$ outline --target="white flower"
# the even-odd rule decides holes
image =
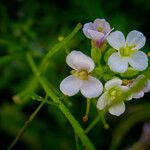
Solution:
[[[114,79],[107,81],[105,85],[105,90],[106,90],[101,96],[98,100],[97,104],[97,108],[101,110],[106,108],[108,107],[109,112],[113,115],[119,116],[120,115],[125,111],[125,105],[123,101],[122,101],[118,99],[123,97],[123,93],[129,89],[129,87],[125,86],[122,85],[122,80],[121,80],[118,78],[114,78]],[[131,99],[133,97],[129,96],[127,100]]]
[[[123,72],[127,71],[128,67],[128,64],[130,64],[135,70],[142,71],[146,69],[148,65],[148,59],[145,53],[141,51],[137,51],[140,49],[145,45],[146,39],[144,35],[141,32],[133,30],[127,36],[126,41],[122,32],[118,31],[112,32],[107,38],[108,43],[115,49],[119,51],[114,53],[109,57],[108,62],[108,64],[111,70],[115,72],[123,73]]]
[[[72,74],[63,80],[60,85],[60,89],[63,93],[65,95],[72,96],[76,94],[80,91],[86,98],[93,98],[98,96],[102,93],[103,89],[103,86],[101,82],[97,79],[89,75],[92,70],[94,69],[95,65],[92,59],[81,52],[80,51],[76,51],[74,50],[67,56],[66,61],[69,66],[73,69]]]
[[[150,80],[148,80],[144,86],[144,87],[141,88],[138,92],[134,93],[133,92],[132,98],[138,99],[143,97],[144,95],[144,93],[146,93],[150,92]],[[144,78],[144,75],[140,75],[134,80],[132,81],[134,82],[130,82],[132,83],[127,85],[129,87],[130,87],[134,86],[140,79]]]

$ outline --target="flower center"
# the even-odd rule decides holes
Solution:
[[[132,55],[134,52],[135,54],[135,50],[134,49],[136,45],[130,45],[126,44],[126,46],[121,48],[120,49],[120,55],[123,57],[128,57]]]
[[[103,30],[103,27],[100,26],[96,29],[100,32],[104,31]]]
[[[111,88],[108,92],[109,96],[112,101],[117,100],[117,98],[119,98],[121,96],[122,92],[118,87],[115,87]]]
[[[89,73],[88,72],[87,70],[81,70],[79,71],[73,70],[72,69],[71,74],[78,78],[82,80],[87,80],[88,78]]]

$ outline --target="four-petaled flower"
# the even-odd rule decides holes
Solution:
[[[97,104],[97,108],[101,110],[104,109],[108,107],[109,112],[113,115],[119,116],[120,115],[125,111],[125,105],[123,100],[119,98],[123,98],[123,96],[124,92],[128,90],[129,88],[130,87],[124,86],[122,84],[122,80],[121,80],[118,78],[114,78],[114,79],[107,81],[105,85],[105,89],[106,91],[102,94],[98,100]],[[132,98],[132,97],[131,96],[126,99],[129,100]]]
[[[132,98],[138,99],[143,97],[144,95],[144,93],[146,93],[150,92],[150,80],[148,80],[145,85],[141,88],[139,88],[139,91],[135,93],[133,93]],[[142,73],[142,75],[139,75],[135,80],[134,78],[133,82],[130,83],[126,86],[131,87],[138,83],[140,79],[144,78],[145,77]]]
[[[104,19],[95,19],[95,21],[93,23],[91,22],[84,24],[83,31],[83,32],[87,38],[92,39],[92,40],[96,46],[96,47],[100,47],[102,45],[106,38],[112,30],[110,27],[109,23],[105,21],[107,20]]]
[[[90,72],[92,72],[95,66],[95,65],[92,59],[81,52],[80,51],[76,51],[74,50],[67,56],[66,61],[69,66],[74,70],[71,71],[72,75],[69,76],[62,81],[60,85],[60,90],[65,94],[63,95],[72,96],[76,94],[80,91],[86,98],[94,98],[98,96],[102,93],[103,89],[103,85],[102,84],[99,80],[95,78],[90,75]]]
[[[146,39],[144,35],[141,32],[133,30],[127,36],[126,41],[122,32],[118,31],[112,32],[107,38],[108,43],[115,49],[119,51],[114,53],[109,57],[108,62],[108,64],[111,70],[115,72],[122,73],[127,71],[128,67],[128,62],[135,70],[142,71],[146,69],[148,65],[148,59],[145,53],[141,51],[137,51],[140,49],[145,45]]]

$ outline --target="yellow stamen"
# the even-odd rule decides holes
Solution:
[[[126,44],[126,46],[121,48],[120,47],[120,52],[121,56],[126,57],[128,57],[132,55],[132,54],[136,52],[134,49],[136,46],[137,45],[130,45]]]
[[[102,30],[104,29],[100,26],[96,29],[100,32],[104,31]]]
[[[74,70],[70,72],[72,73],[70,74],[72,74],[76,77],[82,80],[87,80],[88,78],[89,72],[88,74],[87,70],[82,70],[78,71]]]

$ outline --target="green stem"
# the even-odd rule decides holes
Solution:
[[[87,133],[92,130],[97,123],[101,120],[103,124],[105,129],[108,129],[109,127],[108,123],[106,122],[105,118],[104,114],[105,116],[105,112],[101,111],[100,110],[97,116],[87,128],[85,131],[85,133]]]
[[[101,120],[103,124],[105,129],[109,129],[109,124],[106,122],[105,117],[105,113],[102,111],[100,111],[99,114],[101,116]]]
[[[45,57],[44,58],[40,66],[40,73],[44,72],[43,71],[43,67],[46,71],[46,68],[44,68],[45,65],[52,56],[56,53],[63,47],[69,43],[70,41],[81,28],[82,27],[81,23],[78,23],[77,25],[70,35],[69,35],[63,40],[59,43],[57,44],[50,50],[49,51]]]
[[[45,98],[36,109],[30,116],[29,118],[25,123],[23,127],[21,128],[16,137],[7,149],[7,150],[11,150],[14,146],[24,133],[28,126],[29,126],[30,122],[32,122],[32,121],[35,117],[44,104],[47,99],[47,95]]]
[[[88,117],[90,110],[90,104],[91,102],[89,98],[87,98],[86,101],[87,102],[86,107],[86,112],[84,117],[83,118],[83,122],[87,122],[88,121]]]
[[[74,129],[74,130],[77,134],[84,146],[89,150],[95,150],[95,148],[91,141],[89,139],[80,125],[74,117],[70,112],[68,108],[60,101],[59,97],[58,97],[52,92],[47,83],[40,75],[40,74],[37,68],[34,63],[33,59],[32,59],[31,55],[28,54],[27,57],[27,59],[31,68],[33,72],[37,78],[39,82],[47,94],[54,102],[59,104],[58,107],[62,112],[68,120]]]
[[[61,49],[67,45],[73,38],[81,28],[82,26],[79,22],[77,25],[71,33],[65,38],[60,42],[57,44],[55,44],[47,54],[40,65],[37,67],[40,68],[40,74],[46,69],[45,64],[47,64],[48,60],[56,53]],[[23,101],[24,100],[25,102],[28,98],[27,96],[29,92],[33,92],[37,89],[38,85],[37,82],[37,78],[36,80],[33,76],[30,81],[26,84],[27,86],[23,92],[19,93],[14,96],[14,100],[18,100],[17,101],[19,100],[20,104],[22,100]],[[29,85],[32,85],[30,87],[32,88],[30,89],[29,90]]]
[[[76,150],[80,150],[79,141],[78,136],[74,130],[75,140],[76,146]]]
[[[101,117],[102,116],[98,114],[97,116],[87,128],[86,127],[85,133],[87,133],[92,130],[93,127],[100,121]]]

